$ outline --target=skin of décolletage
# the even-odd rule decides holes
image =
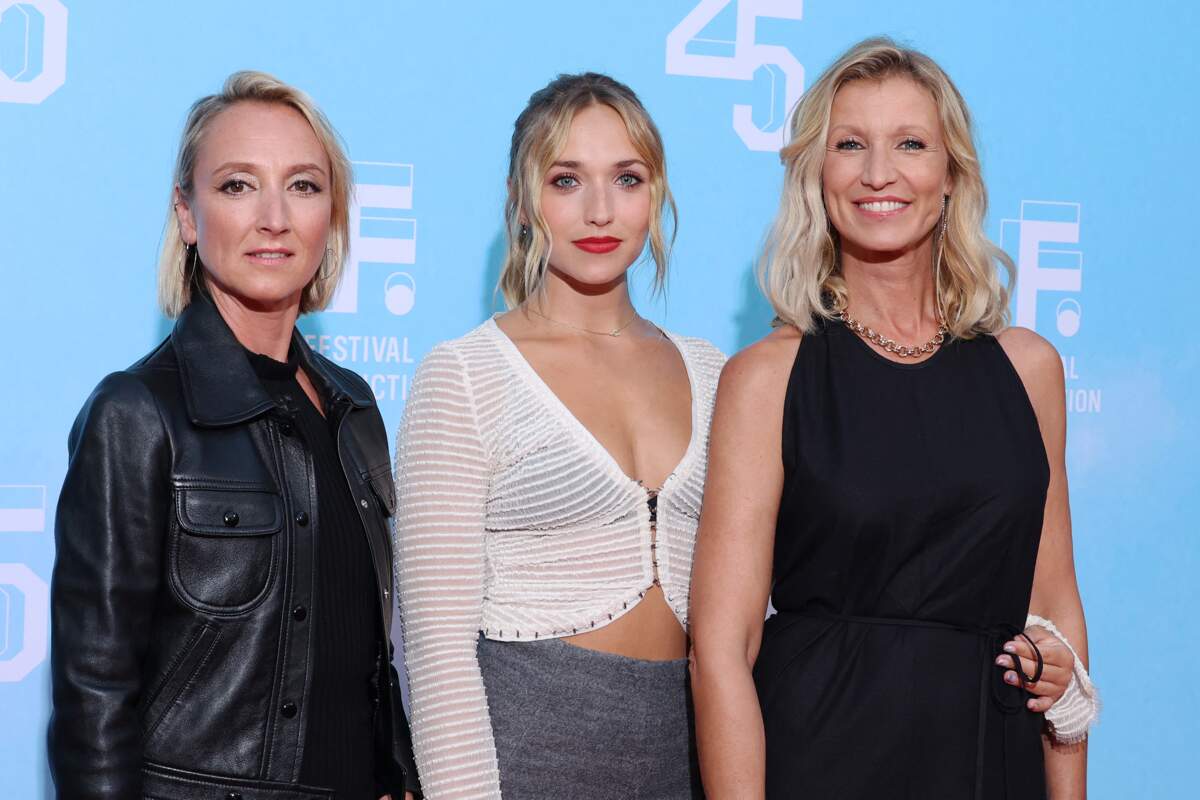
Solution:
[[[803,335],[793,326],[783,326],[729,360],[719,384],[710,445],[709,469],[693,574],[691,621],[693,635],[692,684],[697,706],[697,731],[705,789],[711,797],[758,798],[764,797],[765,747],[761,713],[751,672],[758,653],[772,575],[772,548],[783,480],[781,430],[786,384]],[[834,96],[822,173],[826,209],[839,238],[850,315],[903,344],[920,344],[933,336],[939,323],[931,260],[944,195],[954,196],[936,103],[927,91],[905,76],[848,82]],[[1032,331],[1010,327],[997,337],[1024,384],[1035,411],[1052,471],[1029,611],[1054,621],[1087,662],[1087,635],[1074,572],[1064,459],[1065,415],[1061,364],[1053,347]],[[1054,800],[1086,797],[1086,744],[1060,748],[1044,738],[1048,790]],[[1042,651],[1046,664],[1042,681],[1028,687],[1037,696],[1027,702],[1032,710],[1045,711],[1066,689],[1073,660],[1064,645],[1038,627],[1027,630]],[[1034,672],[1031,649],[1020,638],[1008,644],[1026,674]],[[1010,683],[1017,681],[1011,656],[999,655],[997,663]],[[900,360],[876,347],[884,357]]]
[[[650,489],[660,487],[685,453],[691,436],[691,393],[686,369],[677,348],[652,324],[636,316],[628,291],[628,272],[645,250],[651,212],[648,167],[639,157],[619,113],[604,104],[592,104],[575,114],[563,149],[545,175],[539,207],[551,234],[551,253],[542,291],[496,320],[545,383],[628,475]],[[649,660],[683,658],[687,652],[687,636],[665,600],[661,587],[654,585],[639,604],[610,625],[565,639],[574,645]],[[603,335],[633,321],[618,337]]]

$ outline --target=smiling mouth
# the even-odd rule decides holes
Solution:
[[[622,242],[621,239],[613,237],[589,237],[573,241],[572,244],[578,248],[587,252],[595,254],[602,254],[611,252],[618,248]]]
[[[891,215],[902,211],[911,205],[911,202],[894,199],[882,199],[878,200],[855,201],[854,204],[859,210],[874,215]]]
[[[293,254],[289,251],[273,250],[258,250],[247,253],[250,258],[267,263],[281,263]]]

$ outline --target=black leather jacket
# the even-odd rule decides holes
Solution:
[[[59,795],[70,800],[152,798],[169,800],[327,800],[332,792],[297,784],[305,745],[315,583],[322,578],[313,543],[320,530],[311,457],[282,409],[266,394],[240,346],[211,301],[200,297],[184,310],[169,338],[133,367],[105,377],[80,412],[69,438],[70,461],[56,517],[57,558],[52,581],[52,683],[54,708],[49,731],[50,764]],[[398,800],[404,788],[418,789],[410,739],[387,641],[392,617],[392,557],[389,532],[394,493],[385,431],[371,391],[362,379],[313,352],[295,331],[292,344],[305,371],[328,402],[345,477],[358,505],[373,561],[382,627],[376,682],[376,762]]]

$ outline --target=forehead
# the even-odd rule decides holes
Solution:
[[[880,80],[857,80],[844,84],[835,94],[831,109],[830,120],[831,127],[842,124],[873,128],[883,128],[901,125],[919,125],[936,130],[941,128],[938,109],[931,92],[907,76],[891,76]]]
[[[242,161],[267,164],[309,162],[328,167],[327,153],[307,119],[296,109],[279,103],[239,102],[224,110],[211,120],[203,134],[199,146],[197,161],[203,163],[222,163],[228,161]]]
[[[621,114],[608,105],[594,103],[578,111],[572,119],[560,158],[572,160],[619,160],[636,157],[636,150]]]

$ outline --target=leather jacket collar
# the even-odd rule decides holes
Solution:
[[[221,427],[240,423],[269,411],[275,407],[275,402],[262,386],[244,353],[242,347],[210,298],[199,293],[179,316],[170,337],[178,362],[188,413],[193,424],[203,427]],[[293,329],[292,346],[301,366],[316,385],[319,392],[333,403],[345,401],[358,408],[374,406],[374,398],[368,390],[329,369],[324,360],[313,353],[298,330]]]

